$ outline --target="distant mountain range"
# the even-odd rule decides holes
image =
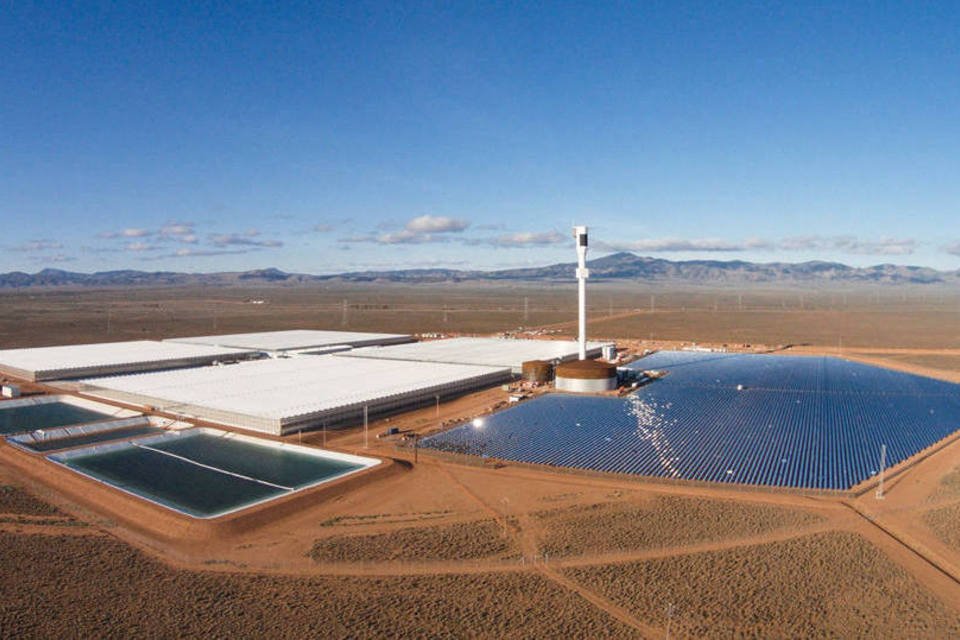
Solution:
[[[821,283],[854,284],[960,284],[960,271],[941,271],[924,267],[885,264],[860,268],[832,262],[815,261],[799,263],[762,263],[704,260],[672,261],[620,252],[595,259],[588,263],[592,279],[606,281],[633,281],[694,284],[816,284]],[[86,274],[47,268],[37,273],[13,272],[0,275],[0,289],[14,289],[34,287],[106,287],[207,285],[225,286],[335,282],[385,282],[410,283],[536,281],[564,282],[574,280],[574,262],[539,267],[488,271],[440,269],[423,269],[351,272],[333,275],[316,275],[289,273],[274,268],[240,272],[192,273],[123,270]]]

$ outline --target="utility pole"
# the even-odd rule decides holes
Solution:
[[[364,448],[367,449],[368,447],[368,405],[365,404],[363,413],[364,417]]]
[[[882,443],[881,447],[880,470],[879,484],[875,496],[877,500],[884,500],[884,474],[886,463],[886,445]]]
[[[665,639],[668,640],[670,639],[670,631],[674,609],[673,602],[668,603],[667,614],[667,623],[665,633]]]
[[[529,298],[525,296],[524,299],[524,306],[523,319],[525,323],[528,321],[529,315]]]
[[[347,326],[348,322],[348,302],[345,298],[342,302],[342,315],[341,326]]]

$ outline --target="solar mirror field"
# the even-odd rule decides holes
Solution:
[[[879,473],[881,444],[887,446],[886,464],[891,467],[960,430],[960,385],[833,358],[689,352],[659,352],[630,364],[631,369],[667,371],[667,375],[622,398],[549,394],[484,418],[422,440],[423,447],[521,462],[677,479],[800,488],[845,490]]]

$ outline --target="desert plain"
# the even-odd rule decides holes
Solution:
[[[291,436],[305,444],[376,455],[392,461],[392,471],[278,512],[267,510],[237,526],[213,529],[139,521],[129,497],[116,497],[49,475],[0,443],[0,634],[4,637],[398,637],[775,638],[826,637],[942,638],[960,637],[960,443],[951,438],[890,473],[881,501],[871,484],[840,494],[677,483],[439,456],[384,439],[364,450],[359,427]],[[572,336],[576,330],[573,290],[569,285],[330,284],[325,286],[20,291],[0,293],[0,348],[297,328],[366,330],[431,334]],[[600,283],[590,291],[590,337],[612,339],[634,351],[696,344],[740,350],[832,355],[960,382],[960,297],[949,290],[906,286],[826,290],[674,287]],[[389,425],[425,434],[503,402],[500,388],[390,418]]]

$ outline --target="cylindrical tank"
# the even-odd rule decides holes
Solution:
[[[551,362],[540,360],[530,360],[522,363],[522,376],[523,380],[531,382],[544,383],[549,382],[553,377],[553,366]]]
[[[590,360],[577,360],[558,365],[556,369],[556,390],[580,393],[602,392],[617,389],[617,366],[609,363]]]
[[[21,395],[21,391],[19,385],[10,384],[6,384],[2,386],[2,397],[9,398],[19,398]]]

